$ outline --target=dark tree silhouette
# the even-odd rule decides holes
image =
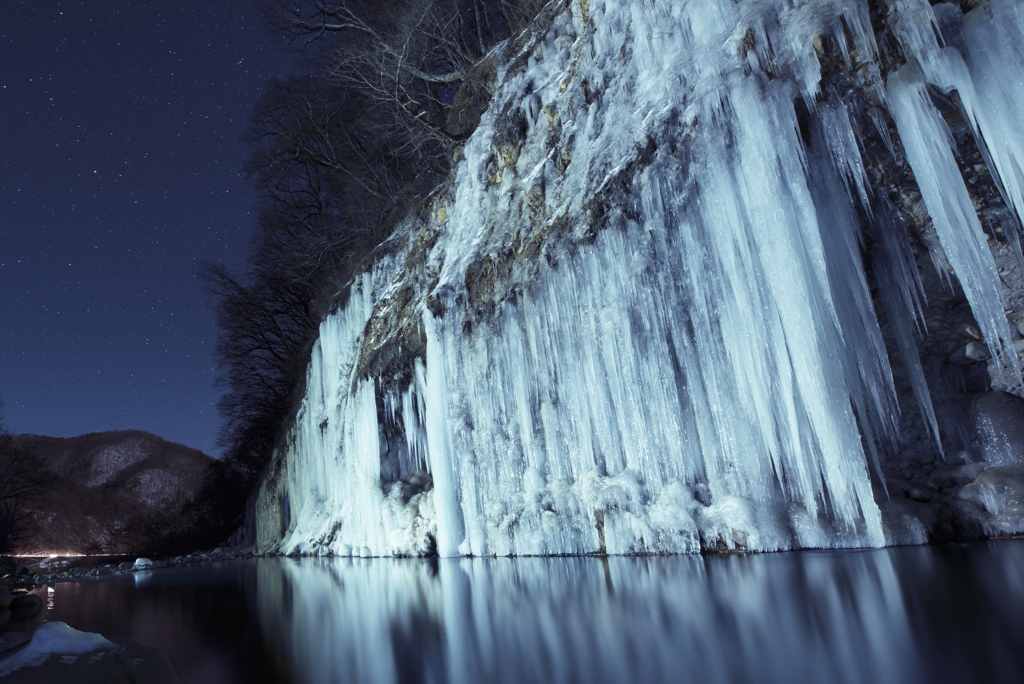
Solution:
[[[46,470],[41,462],[33,453],[17,444],[12,435],[4,426],[0,415],[0,553],[8,553],[17,543],[28,535],[31,516],[28,506],[43,492],[47,483]]]
[[[255,148],[247,168],[260,197],[260,208],[246,273],[236,275],[220,264],[207,265],[202,272],[212,295],[220,329],[217,356],[225,392],[219,407],[225,421],[220,438],[227,454],[194,508],[200,518],[237,521],[247,492],[254,484],[300,399],[310,352],[322,318],[341,300],[352,277],[367,268],[374,249],[387,238],[392,227],[448,174],[454,153],[479,121],[479,111],[487,105],[493,68],[483,59],[492,46],[532,19],[544,3],[536,0],[395,0],[383,6],[364,0],[262,0],[264,14],[274,31],[292,38],[305,57],[306,75],[271,81],[255,108],[247,139]]]
[[[277,429],[290,407],[294,390],[304,373],[310,343],[315,335],[315,320],[312,314],[312,288],[280,267],[273,265],[253,270],[252,284],[245,284],[230,273],[222,264],[207,266],[204,274],[217,302],[217,314],[221,335],[216,354],[222,373],[221,382],[229,389],[220,402],[220,410],[226,421],[221,440],[242,468],[259,467],[258,462],[272,447]]]
[[[403,157],[416,168],[419,178],[427,178],[447,170],[447,152],[471,132],[449,121],[459,88],[474,77],[477,66],[489,49],[534,18],[545,3],[539,0],[393,0],[383,7],[378,3],[356,0],[263,0],[263,13],[273,28],[303,46],[316,45],[321,72],[335,86],[354,101],[371,135],[387,142],[391,152]]]

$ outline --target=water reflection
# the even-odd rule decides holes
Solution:
[[[446,682],[701,682],[1022,682],[1024,671],[1024,540],[999,543],[860,551],[806,552],[703,559],[698,557],[400,560],[370,559],[266,559],[177,568],[39,588],[45,609],[33,619],[12,619],[6,628],[29,632],[44,621],[61,620],[80,630],[127,637],[167,652],[183,684],[290,684]]]
[[[169,569],[150,573],[107,577],[101,580],[62,582],[35,589],[44,601],[43,611],[30,619],[11,619],[4,629],[32,633],[43,622],[62,621],[81,631],[94,632],[113,637],[127,637],[145,645],[163,650],[169,658],[182,684],[273,684],[289,681],[286,674],[278,670],[272,652],[268,652],[250,598],[256,595],[254,563],[223,563],[214,565]]]
[[[255,603],[261,624],[297,682],[659,682],[663,681],[732,682],[834,681],[838,682],[1023,681],[1024,635],[1019,617],[1024,603],[1024,545],[1014,542],[984,546],[782,554],[721,558],[568,558],[412,560],[303,559],[258,564]]]

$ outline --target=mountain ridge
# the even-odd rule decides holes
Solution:
[[[15,442],[36,454],[50,474],[50,487],[32,507],[32,528],[17,549],[18,553],[29,555],[57,553],[103,553],[108,554],[149,552],[181,520],[184,509],[196,497],[214,459],[200,451],[140,430],[124,430],[92,433],[66,438],[27,434],[15,435]]]

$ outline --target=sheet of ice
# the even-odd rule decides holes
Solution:
[[[273,519],[273,524],[260,526],[261,543],[277,545],[288,551],[365,556],[426,553],[432,535],[433,496],[404,496],[401,486],[386,493],[381,488],[381,424],[384,418],[378,415],[374,383],[354,378],[363,330],[376,302],[385,297],[392,264],[386,260],[352,286],[347,307],[324,320],[307,374],[308,391],[297,417],[280,481],[287,486],[275,492],[264,490],[258,503],[263,519]]]

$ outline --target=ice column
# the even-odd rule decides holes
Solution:
[[[1001,369],[1007,366],[1021,385],[1020,369],[1004,312],[995,265],[983,231],[952,152],[954,142],[949,129],[929,97],[928,86],[957,91],[965,114],[983,141],[993,141],[996,167],[991,173],[1007,187],[1019,189],[1018,149],[1020,108],[1011,113],[1010,100],[1019,97],[1012,86],[991,81],[1009,73],[1005,68],[985,63],[990,54],[982,44],[991,43],[1012,62],[1020,60],[1020,18],[1017,3],[993,3],[993,9],[1005,27],[999,31],[984,16],[969,22],[975,67],[982,75],[987,105],[994,107],[990,113],[980,104],[973,79],[960,52],[955,47],[939,47],[934,34],[939,29],[933,11],[924,0],[904,0],[897,31],[910,61],[888,80],[889,104],[913,172],[945,253],[960,282],[995,361]],[[1008,48],[1006,41],[1018,41]]]

